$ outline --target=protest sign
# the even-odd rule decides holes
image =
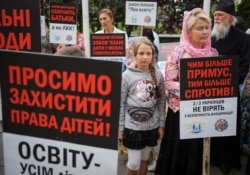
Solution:
[[[31,173],[42,174],[45,172],[48,174],[98,174],[102,175],[109,174],[116,174],[117,170],[118,150],[117,146],[119,110],[120,109],[121,63],[78,58],[73,58],[69,56],[45,55],[36,53],[4,51],[0,51],[0,79],[2,96],[3,120],[3,133],[5,174],[22,174],[27,175]]]
[[[236,124],[238,92],[238,60],[236,56],[222,56],[218,57],[196,58],[184,58],[180,60],[180,139],[195,138],[215,137],[224,136],[231,136],[236,134]]]

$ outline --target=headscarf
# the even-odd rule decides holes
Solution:
[[[194,48],[191,43],[188,36],[188,31],[187,22],[192,15],[194,15],[198,14],[197,11],[200,13],[206,13],[200,8],[196,8],[191,11],[187,12],[184,16],[183,24],[182,29],[182,31],[180,39],[180,46],[184,51],[188,53],[194,57],[203,57],[209,55],[210,55],[211,51],[211,23],[210,26],[210,32],[209,37],[205,43],[204,44],[202,49]]]

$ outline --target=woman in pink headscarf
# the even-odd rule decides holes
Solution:
[[[180,45],[176,47],[168,57],[166,62],[165,77],[165,86],[168,110],[165,127],[165,136],[162,141],[156,168],[155,175],[202,175],[202,154],[203,152],[202,147],[203,139],[190,139],[180,140],[179,125],[180,115],[180,97],[179,66],[180,58],[188,58],[217,56],[218,54],[216,50],[211,47],[211,21],[201,8],[196,8],[191,11],[186,13],[184,17],[182,31],[180,41]]]

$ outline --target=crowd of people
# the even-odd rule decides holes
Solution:
[[[214,25],[212,33],[212,46],[217,49],[218,53],[221,55],[239,55],[238,81],[238,85],[243,84],[244,81],[249,69],[250,52],[249,47],[250,49],[249,37],[243,32],[235,27],[233,26],[236,24],[235,11],[235,6],[233,1],[221,1],[224,3],[219,5],[214,13]],[[240,101],[240,92],[238,95],[237,118],[237,122],[236,124],[237,128],[236,132],[236,136],[217,138],[216,137],[211,139],[211,153],[213,153],[211,156],[212,160],[215,160],[214,163],[219,164],[221,171],[226,174],[230,173],[232,167],[241,168],[241,162],[240,157],[241,153],[240,140],[241,116]]]
[[[144,27],[141,34],[135,37],[128,37],[125,31],[118,29],[114,24],[114,17],[111,10],[104,8],[98,14],[98,19],[103,29],[95,33],[125,33],[126,57],[123,64],[122,77],[118,140],[125,149],[128,157],[126,175],[146,175],[148,169],[154,171],[156,175],[202,175],[202,170],[203,142],[203,138],[193,139],[180,139],[180,96],[180,58],[195,58],[210,57],[222,55],[237,55],[239,60],[238,77],[239,92],[238,97],[236,132],[236,136],[218,137],[211,138],[211,148],[210,152],[211,160],[211,164],[218,166],[223,174],[229,174],[233,167],[240,168],[241,162],[242,136],[242,122],[241,99],[250,100],[242,97],[240,91],[240,87],[246,88],[250,81],[246,79],[249,72],[250,54],[250,36],[237,26],[237,19],[235,15],[235,5],[233,0],[221,0],[215,9],[213,23],[208,15],[200,8],[195,8],[184,15],[181,35],[179,45],[174,48],[166,58],[165,75],[163,75],[157,66],[159,47],[159,39],[152,27]],[[58,51],[58,46],[55,54],[64,55],[70,55],[70,50]],[[250,116],[244,116],[249,128],[250,126]],[[249,163],[246,170],[246,174],[250,174],[250,156]],[[84,52],[79,52],[80,56],[85,57]],[[147,168],[154,162],[155,167]],[[243,96],[249,96],[249,92],[245,92]],[[250,148],[250,139],[248,135],[248,144]],[[80,46],[84,51],[84,46]]]
[[[237,26],[237,19],[235,16],[235,6],[233,1],[227,0],[221,0],[217,6],[214,13],[214,23],[212,24],[210,19],[201,8],[196,8],[187,13],[184,17],[182,31],[179,44],[166,59],[165,75],[164,84],[167,109],[166,113],[164,131],[164,136],[162,137],[162,127],[160,120],[159,123],[158,139],[162,138],[160,145],[160,149],[155,170],[155,175],[198,175],[202,174],[203,139],[180,139],[180,108],[179,104],[180,100],[179,63],[180,58],[196,58],[224,55],[238,55],[239,60],[238,75],[238,82],[239,88],[244,82],[249,69],[250,57],[250,49],[249,36]],[[234,167],[241,168],[241,136],[240,134],[242,118],[241,120],[240,96],[239,92],[237,105],[236,128],[236,136],[218,137],[211,138],[211,164],[219,167],[222,173],[229,174]],[[123,138],[124,144],[129,141],[138,144],[135,140],[129,138],[139,138],[130,134],[133,129],[133,134],[140,132],[144,132],[146,128],[140,128],[141,125],[148,126],[146,130],[153,132],[151,127],[153,117],[144,121],[140,121],[140,126],[129,111],[131,103],[130,98],[137,95],[138,91],[130,90],[127,95],[127,110],[124,106],[124,95],[121,101],[121,109],[120,124],[124,130],[130,130],[125,135],[123,132],[123,137],[119,134],[119,139]],[[149,159],[147,148],[155,146],[148,141],[150,134],[145,139],[142,135],[140,138],[144,138],[144,147],[135,148],[125,144],[128,149],[129,155],[126,175],[138,174],[145,175],[145,157]],[[139,102],[137,108],[144,108],[147,101],[136,98]],[[141,150],[140,156],[139,154],[130,155],[131,149]],[[122,74],[124,76],[131,70],[129,69]],[[142,113],[137,116],[148,116]],[[166,106],[162,106],[161,111],[163,111]],[[144,94],[147,94],[148,90],[146,88]],[[136,129],[130,125],[137,125]],[[135,57],[133,62],[138,63]],[[123,77],[123,83],[127,79]],[[245,171],[248,173],[249,166]],[[136,90],[135,84],[139,82],[133,82]],[[147,71],[151,68],[149,65]],[[136,44],[134,48],[138,48]],[[163,116],[159,115],[159,119]],[[154,44],[151,45],[156,48]],[[141,161],[140,165],[137,164]]]

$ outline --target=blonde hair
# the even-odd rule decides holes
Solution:
[[[211,24],[211,20],[204,12],[201,8],[197,8],[193,10],[192,13],[187,21],[187,27],[188,31],[190,31],[195,23],[196,23],[197,20],[200,19],[207,21],[209,24],[210,26]]]
[[[143,44],[150,47],[152,50],[152,61],[149,65],[149,69],[152,77],[152,81],[153,85],[154,86],[156,91],[156,95],[155,97],[156,99],[160,99],[161,98],[161,94],[159,90],[158,91],[157,82],[156,72],[155,59],[154,61],[155,57],[155,48],[151,41],[147,38],[145,37],[143,37],[136,40],[134,48],[134,56],[136,56],[138,52],[139,47]]]

